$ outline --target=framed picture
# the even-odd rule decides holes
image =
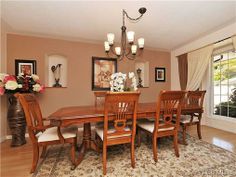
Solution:
[[[16,59],[15,62],[15,73],[16,77],[19,73],[23,73],[28,75],[35,74],[36,74],[36,60],[28,60]]]
[[[112,74],[117,72],[117,59],[113,58],[106,58],[96,57],[92,57],[92,90],[110,90],[110,78]]]
[[[165,72],[165,68],[157,67],[155,69],[155,81],[158,82],[165,82],[165,78],[166,76]]]

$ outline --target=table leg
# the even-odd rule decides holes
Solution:
[[[92,141],[91,134],[91,124],[89,123],[85,123],[84,125],[83,136],[83,140],[81,146],[80,146],[78,151],[79,151],[78,159],[77,159],[76,163],[72,169],[72,170],[76,168],[81,162],[82,161],[84,156],[86,152],[86,151],[91,149],[97,151],[97,152],[99,151],[97,145],[93,139]]]

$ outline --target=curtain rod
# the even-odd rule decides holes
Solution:
[[[236,36],[236,35],[232,35],[232,36],[224,38],[225,39],[220,40],[210,44],[208,44],[204,46],[197,49],[192,50],[188,52],[185,52],[188,53],[193,52],[203,48],[211,45],[216,44],[225,40],[232,38],[234,36]],[[179,55],[175,57],[181,56]],[[182,53],[181,55],[183,55]],[[184,54],[185,54],[186,53],[184,53]]]

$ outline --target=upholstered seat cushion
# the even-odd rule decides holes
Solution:
[[[47,129],[43,132],[41,132],[36,135],[38,138],[38,142],[45,142],[50,141],[59,140],[58,134],[57,131],[57,127],[52,127]],[[61,131],[62,135],[64,138],[64,139],[76,137],[76,136],[78,129],[77,127],[74,127],[70,128],[62,128]]]
[[[183,123],[190,123],[191,117],[190,115],[181,115],[180,122]],[[191,122],[199,122],[199,121],[198,117],[193,117],[193,121]]]
[[[101,126],[97,126],[99,127],[96,127],[96,133],[101,139],[102,141],[103,139],[104,129],[103,128],[105,127]],[[121,134],[123,135],[110,136],[108,137],[109,139],[122,137],[127,136],[131,136],[131,134]],[[116,131],[114,127],[113,126],[109,126],[108,131],[108,133],[114,133]],[[124,127],[126,128],[123,130],[127,131],[131,131],[132,130],[128,127]]]
[[[155,127],[154,123],[156,123],[151,121],[145,120],[141,120],[143,121],[139,121],[137,124],[137,126],[141,127],[143,129],[152,133],[153,133],[154,129],[154,125]],[[167,128],[159,128],[158,131],[159,132],[171,130],[175,129],[173,128],[175,127],[171,127]],[[159,126],[161,126],[164,124],[159,124]]]

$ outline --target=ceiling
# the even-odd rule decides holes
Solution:
[[[9,25],[14,32],[24,34],[39,35],[84,41],[102,42],[106,40],[106,35],[109,31],[115,33],[116,38],[115,41],[119,42],[121,32],[120,28],[122,24],[122,9],[125,9],[131,17],[136,17],[139,15],[138,10],[141,7],[147,7],[147,12],[138,23],[131,23],[126,20],[127,29],[135,31],[136,38],[145,37],[145,46],[158,49],[172,50],[200,37],[217,30],[227,25],[236,21],[236,1],[178,1],[100,1],[62,1],[58,2],[54,1],[30,1],[24,2],[14,1],[1,1],[2,19]]]

